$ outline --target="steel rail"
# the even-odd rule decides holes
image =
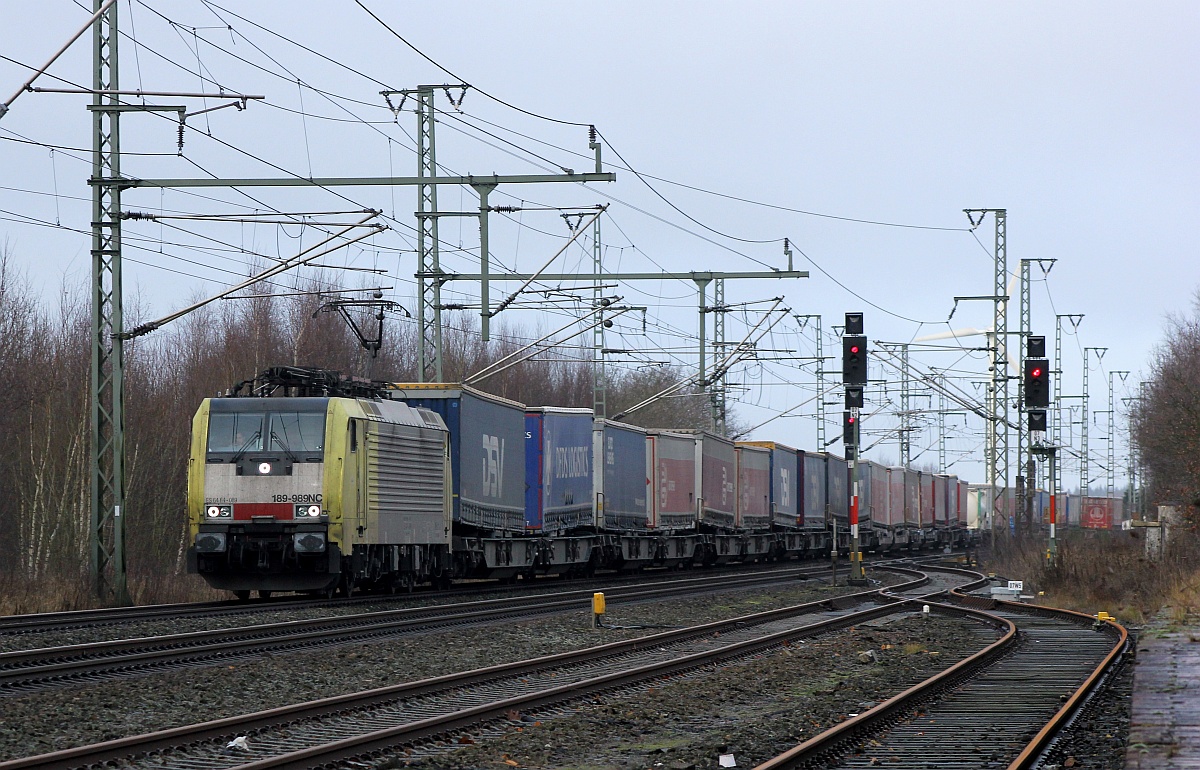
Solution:
[[[467,583],[452,591],[421,591],[410,594],[370,594],[338,599],[308,599],[284,596],[248,601],[232,599],[206,602],[148,605],[138,607],[106,608],[58,612],[0,616],[0,635],[34,634],[59,629],[114,625],[149,620],[177,619],[196,616],[237,615],[327,607],[340,607],[424,598],[440,598],[528,590],[552,591],[561,586],[553,582],[558,578],[545,578],[549,585],[538,585],[543,577],[529,583],[498,585],[493,582]],[[637,581],[650,584],[716,578],[711,576],[656,580],[660,575],[643,573],[634,577],[615,574],[606,577],[572,581],[560,587],[576,591],[586,591],[588,585],[599,584],[611,586]],[[828,565],[806,565],[798,563],[786,569],[797,569],[804,574],[817,575],[829,572]],[[892,561],[908,562],[908,558],[885,558],[866,563],[886,564]],[[762,568],[750,572],[733,574],[734,579],[746,574],[761,574]],[[772,565],[766,572],[781,570],[777,565]]]
[[[793,770],[806,767],[820,758],[838,751],[840,746],[856,742],[862,737],[876,732],[901,714],[911,710],[914,705],[954,686],[1005,654],[1017,641],[1017,626],[1011,622],[977,610],[938,603],[929,605],[943,612],[969,613],[988,617],[1005,624],[1002,637],[982,650],[866,711],[848,719],[781,754],[756,766],[753,770]]]
[[[641,681],[677,675],[727,659],[755,653],[791,639],[833,631],[869,620],[894,614],[899,610],[898,604],[885,605],[839,617],[702,652],[686,655],[668,663],[652,663],[527,695],[519,696],[343,740],[236,766],[233,770],[306,770],[315,766],[321,766],[434,738],[443,734],[500,718],[513,710],[532,709],[556,705],[595,693],[632,685]]]
[[[1028,770],[1035,767],[1041,757],[1086,701],[1095,691],[1107,672],[1111,670],[1126,653],[1129,647],[1129,637],[1128,630],[1114,621],[1097,621],[1091,616],[1068,610],[1059,610],[1060,613],[1074,615],[1088,621],[1103,622],[1109,624],[1118,631],[1118,642],[1103,660],[1075,691],[1009,766],[1007,770]]]
[[[863,602],[881,598],[881,592],[877,589],[828,599],[564,653],[349,694],[130,737],[0,763],[0,770],[24,770],[75,767],[122,761],[129,757],[260,730],[425,694],[457,689],[476,683],[520,676],[537,670],[658,648],[668,643],[709,636],[755,624],[834,609],[857,600]],[[521,696],[366,735],[352,741],[343,740],[326,746],[324,758],[316,758],[323,750],[317,747],[288,755],[281,766],[310,766],[336,760],[332,756],[363,755],[404,740],[416,740],[502,716],[514,708],[529,708],[570,699],[591,692],[616,688],[631,681],[664,674],[662,663],[585,680]],[[797,636],[815,634],[903,610],[902,604],[893,600],[871,609],[771,634],[719,648],[741,654]],[[703,667],[705,659],[718,651],[710,651],[677,658],[666,665],[674,672]],[[896,588],[913,588],[927,582],[929,578],[913,570],[889,568],[918,577]]]
[[[265,651],[354,641],[439,626],[464,625],[507,617],[515,613],[537,615],[578,609],[580,601],[590,600],[593,592],[576,590],[562,593],[532,595],[283,622],[192,632],[165,636],[117,640],[0,653],[0,692],[56,683],[117,669],[128,675],[135,670],[193,663],[204,660],[226,661],[231,658]],[[620,587],[608,592],[612,598],[627,601],[644,601],[721,590],[730,590],[794,580],[801,574],[795,570],[779,570],[737,577],[717,576],[645,586]]]
[[[807,767],[821,759],[844,753],[870,735],[896,722],[902,714],[910,713],[935,694],[947,691],[967,681],[1003,658],[1017,645],[1019,628],[1016,623],[988,612],[1002,606],[1014,613],[1068,619],[1076,627],[1095,621],[1092,617],[1072,611],[1026,605],[1020,603],[966,595],[963,591],[972,590],[978,583],[953,589],[949,592],[956,605],[941,605],[952,609],[987,613],[1010,627],[1009,632],[994,644],[944,671],[865,712],[819,734],[790,750],[756,766],[755,770],[784,770]],[[1028,770],[1034,766],[1056,737],[1094,690],[1106,671],[1119,660],[1128,645],[1128,632],[1122,627],[1109,621],[1109,630],[1117,639],[1116,644],[1056,711],[1051,718],[1008,766],[1008,770]],[[946,572],[950,568],[931,568]]]

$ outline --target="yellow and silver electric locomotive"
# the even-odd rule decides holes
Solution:
[[[338,589],[350,594],[356,583],[392,590],[408,588],[420,580],[436,580],[450,567],[451,501],[449,434],[440,416],[431,411],[377,398],[333,396],[250,396],[204,399],[193,420],[188,499],[191,544],[188,550],[188,571],[199,574],[211,585],[247,599],[251,592],[300,591],[331,595]]]

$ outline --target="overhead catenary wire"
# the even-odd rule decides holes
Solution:
[[[300,266],[352,243],[370,237],[374,232],[364,233],[324,250],[324,246],[349,233],[354,228],[346,226],[341,232],[334,234],[303,250],[291,258],[269,268],[254,276],[209,298],[192,304],[157,320],[140,325],[126,334],[128,339],[146,334],[155,330],[166,324],[217,300],[234,293],[264,279],[272,277],[294,267]],[[361,220],[365,222],[377,215],[373,212]]]

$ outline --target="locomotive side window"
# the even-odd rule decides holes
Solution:
[[[349,424],[350,448],[350,452],[356,452],[358,447],[357,430],[357,421],[352,419],[348,420]]]
[[[270,427],[268,445],[268,449],[281,449],[293,452],[323,452],[325,425],[325,413],[278,412],[270,415]]]
[[[264,443],[262,429],[264,414],[260,412],[230,413],[214,413],[210,413],[208,436],[208,452],[248,452],[261,451]]]

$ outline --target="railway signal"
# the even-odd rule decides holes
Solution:
[[[1025,361],[1024,376],[1024,402],[1027,407],[1036,408],[1044,408],[1049,406],[1050,400],[1049,364],[1046,358],[1030,358]]]
[[[856,432],[857,426],[857,418],[852,411],[843,411],[843,442],[847,450],[847,454],[851,454],[857,443],[857,436]]]
[[[860,434],[860,410],[864,405],[864,387],[867,382],[867,338],[864,332],[864,319],[862,313],[846,313],[845,318],[845,335],[843,339],[843,384],[845,388],[845,402],[847,410],[843,414],[843,441],[849,468],[851,487],[850,516],[850,557],[851,565],[848,583],[852,585],[866,585],[866,579],[863,571],[859,537],[859,486],[858,461]],[[836,553],[836,541],[834,547]]]
[[[865,385],[867,381],[867,338],[863,335],[845,335],[843,339],[843,384],[848,385]]]
[[[1032,409],[1027,412],[1028,416],[1028,429],[1032,432],[1038,431],[1045,432],[1047,429],[1047,411],[1044,409]]]

